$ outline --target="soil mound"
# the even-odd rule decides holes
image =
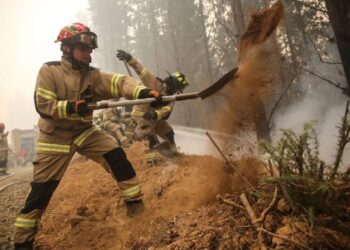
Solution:
[[[210,156],[200,156],[190,155],[172,159],[162,158],[158,166],[148,168],[143,161],[144,144],[138,142],[127,149],[128,157],[135,167],[142,184],[144,194],[145,212],[141,215],[134,219],[128,218],[115,181],[96,163],[79,158],[71,164],[53,197],[42,221],[43,226],[40,231],[37,242],[42,249],[123,249],[128,239],[141,234],[145,236],[154,220],[173,217],[181,213],[190,211],[194,208],[212,203],[215,199],[217,194],[229,192],[231,181],[223,162]]]

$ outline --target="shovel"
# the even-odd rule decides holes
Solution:
[[[189,93],[173,95],[166,96],[162,96],[162,101],[165,102],[181,101],[186,100],[195,99],[199,98],[204,99],[220,90],[223,87],[231,80],[237,77],[238,68],[234,68],[228,72],[215,82],[211,85],[201,91]],[[89,106],[90,108],[95,110],[108,108],[125,106],[130,105],[136,105],[149,104],[156,101],[156,98],[146,98],[142,99],[115,101],[105,100],[95,103],[90,103]]]

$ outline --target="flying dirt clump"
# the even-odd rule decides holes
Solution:
[[[251,15],[251,19],[246,30],[241,39],[239,50],[239,60],[238,71],[236,76],[229,85],[225,87],[224,104],[220,106],[220,110],[214,120],[215,122],[214,127],[226,133],[233,134],[237,134],[248,128],[256,130],[259,133],[260,128],[267,127],[266,121],[264,105],[272,96],[278,80],[278,69],[279,57],[278,48],[273,33],[283,16],[284,10],[281,1],[277,1],[271,8],[264,10],[255,12]]]

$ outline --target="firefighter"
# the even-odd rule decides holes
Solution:
[[[102,126],[102,128],[114,137],[118,142],[121,146],[128,146],[129,142],[125,132],[121,124],[121,114],[122,110],[121,106],[116,108],[110,108],[103,111]]]
[[[125,133],[130,143],[131,143],[134,141],[139,140],[135,132],[135,127],[136,129],[137,124],[134,120],[131,115],[132,109],[134,107],[130,106],[125,106],[123,111],[121,117],[120,123],[124,126]]]
[[[87,157],[101,164],[117,181],[122,198],[125,202],[128,216],[132,217],[143,211],[142,194],[136,174],[123,149],[108,135],[93,125],[92,120],[92,110],[88,103],[102,100],[122,97],[129,99],[157,97],[157,101],[161,101],[159,93],[141,85],[133,78],[116,73],[108,73],[89,66],[92,51],[97,48],[97,37],[86,25],[79,23],[74,23],[64,27],[59,33],[56,41],[61,43],[60,47],[63,54],[61,60],[43,64],[38,74],[34,97],[35,107],[40,116],[38,124],[40,131],[37,142],[36,155],[34,161],[33,178],[30,191],[24,205],[16,219],[15,225],[16,229],[14,239],[16,249],[32,249],[34,237],[38,229],[38,223],[75,152]]]
[[[152,149],[156,148],[159,143],[158,136],[169,143],[170,147],[170,152],[169,156],[177,155],[177,149],[174,137],[174,131],[167,121],[172,111],[174,105],[174,101],[165,105],[156,106],[152,105],[135,105],[132,114],[133,116],[138,123],[138,126],[135,131],[145,137],[147,137],[149,142],[149,148]],[[118,50],[117,57],[120,60],[126,61],[137,73],[145,86],[158,91],[163,95],[172,95],[178,93],[182,93],[183,91],[189,84],[183,73],[177,72],[171,74],[163,80],[149,71],[134,57],[122,50]]]
[[[4,123],[0,123],[0,175],[6,175],[7,173],[8,154],[8,150],[9,151],[7,138],[8,136],[8,132],[4,133],[5,128],[5,124]]]

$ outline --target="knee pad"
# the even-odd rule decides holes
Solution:
[[[33,182],[31,185],[31,190],[26,200],[24,208],[21,211],[21,213],[25,214],[30,212],[35,209],[45,209],[49,202],[53,194],[59,183],[59,181],[55,180],[54,181],[50,181],[46,182],[38,183]]]
[[[123,181],[128,180],[136,176],[136,174],[131,164],[127,158],[125,153],[123,149],[119,147],[112,150],[103,155],[103,156],[108,163],[113,173],[117,180],[118,181]]]

